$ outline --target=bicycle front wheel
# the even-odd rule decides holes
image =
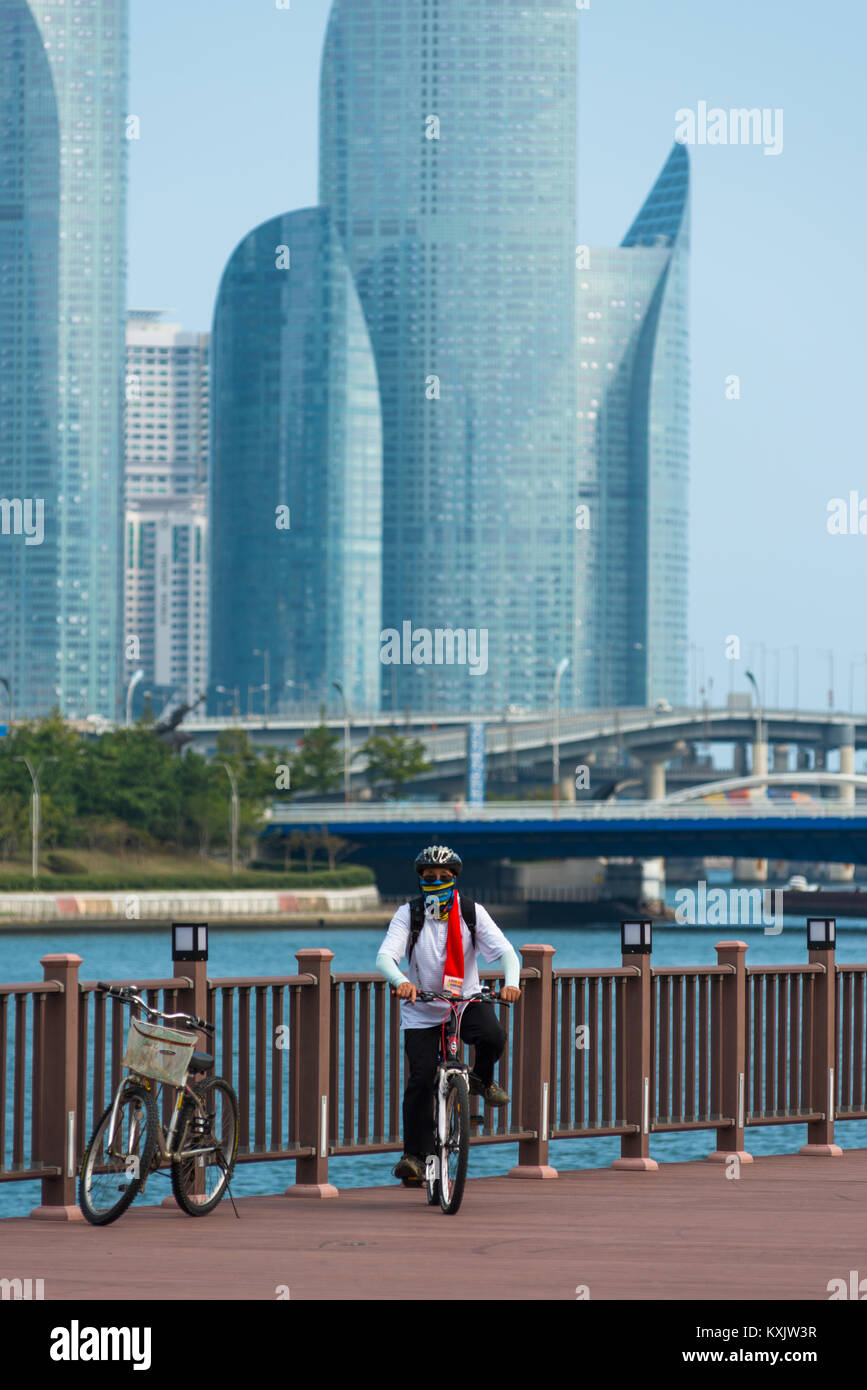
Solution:
[[[234,1090],[224,1079],[211,1077],[193,1087],[198,1106],[185,1099],[178,1122],[178,1150],[173,1157],[171,1170],[173,1194],[179,1206],[190,1216],[203,1216],[213,1210],[220,1200],[232,1175],[239,1141],[239,1109]]]
[[[113,1133],[109,1138],[109,1132],[113,1103],[108,1106],[97,1124],[83,1160],[79,1185],[79,1204],[88,1223],[101,1226],[114,1222],[130,1205],[150,1172],[157,1149],[158,1118],[154,1092],[141,1083],[128,1083],[120,1100]]]
[[[442,1211],[447,1214],[457,1213],[462,1200],[467,1170],[469,1146],[469,1092],[466,1078],[458,1072],[449,1075],[444,1099],[443,1132],[438,1134],[438,1146],[440,1159],[439,1198]]]

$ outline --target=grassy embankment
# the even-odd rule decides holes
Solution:
[[[108,851],[77,849],[70,851],[47,852],[40,856],[40,872],[36,886],[31,876],[29,857],[0,861],[0,892],[23,892],[36,888],[43,892],[64,891],[72,892],[137,890],[234,889],[292,890],[357,887],[376,882],[372,870],[361,866],[340,865],[332,871],[325,865],[318,865],[310,872],[303,866],[295,866],[287,872],[281,865],[257,869],[240,869],[234,876],[227,862],[194,855],[142,852],[115,853]]]

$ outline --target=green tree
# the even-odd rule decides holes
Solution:
[[[306,831],[294,829],[286,839],[286,849],[285,866],[288,870],[291,866],[291,856],[293,850],[298,849],[302,851],[306,864],[307,871],[312,872],[313,862],[319,841],[319,832],[313,829]]]
[[[221,731],[218,736],[216,753],[212,770],[214,781],[223,799],[223,806],[227,808],[230,789],[225,769],[215,764],[224,762],[231,767],[237,781],[239,800],[239,842],[247,848],[261,827],[268,804],[278,795],[276,783],[279,768],[291,765],[292,761],[287,751],[268,747],[260,754],[254,749],[245,730],[235,728]],[[228,810],[222,823],[228,826]],[[285,798],[285,791],[278,794]]]
[[[146,728],[140,726],[130,729],[118,729],[83,745],[76,786],[79,816],[122,821],[130,830],[129,841],[140,851],[147,843],[176,844],[181,810],[181,794],[177,772],[177,759],[171,749]]]
[[[369,737],[358,752],[366,754],[368,761],[366,774],[372,785],[385,784],[390,794],[397,795],[404,783],[431,769],[432,765],[425,760],[423,743],[417,739],[407,739],[392,731],[385,734],[374,734]]]
[[[359,846],[340,836],[330,833],[326,826],[320,827],[318,843],[328,858],[329,870],[334,870],[338,862]]]
[[[42,721],[16,723],[13,731],[3,742],[3,750],[0,756],[0,801],[10,803],[9,814],[3,818],[8,852],[21,853],[30,842],[30,814],[32,783],[27,767],[20,759],[26,757],[39,776],[41,823],[40,841],[47,848],[75,844],[77,802],[76,783],[81,742],[78,735],[66,725],[58,711]]]
[[[308,790],[321,794],[327,794],[335,790],[342,784],[344,773],[344,760],[340,734],[328,729],[324,722],[324,711],[320,711],[321,724],[305,732],[300,742],[292,764],[292,790]]]

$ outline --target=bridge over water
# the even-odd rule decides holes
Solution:
[[[476,860],[512,858],[525,860],[596,856],[677,857],[729,856],[851,863],[867,863],[867,806],[831,802],[703,803],[640,802],[547,803],[525,801],[478,805],[417,805],[402,803],[369,805],[299,804],[272,808],[264,836],[273,837],[325,826],[357,846],[366,864],[410,858],[422,843],[447,841],[463,856]]]

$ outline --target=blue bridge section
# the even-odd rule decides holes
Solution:
[[[283,836],[294,830],[326,828],[358,847],[350,857],[369,864],[407,858],[425,844],[444,842],[471,860],[510,859],[537,860],[566,857],[623,856],[647,857],[724,855],[867,864],[867,807],[836,807],[825,804],[768,806],[677,806],[648,803],[614,806],[604,803],[577,808],[572,805],[553,806],[523,802],[519,808],[488,806],[458,810],[434,806],[352,808],[333,806],[274,808],[265,836]]]

